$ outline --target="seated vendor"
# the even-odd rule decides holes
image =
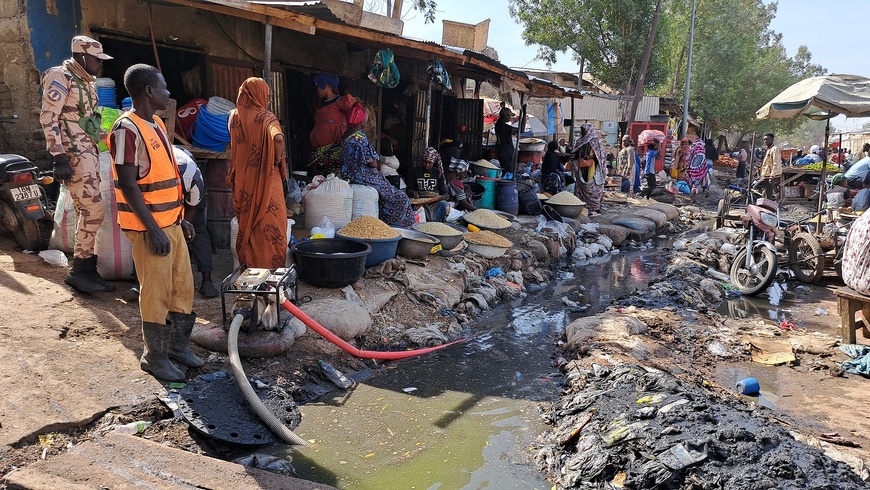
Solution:
[[[445,220],[448,206],[446,202],[447,196],[447,185],[441,171],[442,165],[441,156],[435,148],[429,146],[424,150],[420,164],[415,168],[409,195],[414,199],[432,199],[432,201],[422,205],[426,213],[426,220],[442,222]]]
[[[460,211],[469,212],[477,210],[473,203],[473,192],[469,185],[464,182],[469,166],[468,162],[461,160],[451,162],[445,175],[446,175],[448,186],[448,198],[454,209]]]
[[[859,212],[864,213],[870,206],[870,172],[865,177],[863,183],[863,187],[855,196],[852,201],[852,211],[857,213]]]

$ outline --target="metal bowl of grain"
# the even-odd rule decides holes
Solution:
[[[511,227],[511,222],[488,209],[478,209],[478,210],[465,214],[462,219],[467,223],[475,226],[481,230],[489,231],[493,231],[497,233],[502,233]]]
[[[484,230],[479,232],[470,232],[465,235],[465,239],[468,246],[469,250],[486,258],[498,258],[505,254],[513,245],[511,241],[491,231]]]
[[[451,250],[461,243],[467,230],[459,226],[446,223],[434,222],[426,222],[412,225],[411,229],[421,232],[439,239],[442,249]]]
[[[397,247],[397,254],[405,257],[415,259],[422,259],[429,255],[433,247],[440,244],[440,240],[436,237],[412,229],[398,228],[394,227],[393,229],[402,235]]]
[[[546,204],[550,206],[563,217],[571,218],[575,218],[581,214],[586,203],[571,193],[566,191],[562,191],[554,195],[546,201]]]
[[[343,227],[336,231],[335,238],[367,243],[371,246],[371,253],[367,256],[365,268],[372,267],[396,256],[398,242],[403,238],[401,234],[379,219],[369,216],[363,216],[352,221]]]

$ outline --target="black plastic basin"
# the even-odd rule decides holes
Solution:
[[[302,241],[292,246],[300,280],[314,286],[329,288],[339,288],[351,284],[359,279],[365,272],[366,257],[371,253],[371,246],[366,243],[330,238]]]

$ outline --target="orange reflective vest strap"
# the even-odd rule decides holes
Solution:
[[[118,119],[126,118],[133,122],[142,138],[148,154],[151,165],[148,174],[138,179],[137,183],[146,205],[158,226],[163,228],[180,222],[183,211],[183,194],[180,177],[173,152],[167,149],[160,137],[142,118],[132,112],[126,112]],[[118,222],[122,230],[146,231],[146,227],[129,205],[118,185],[116,166],[112,165],[113,178],[115,182],[115,193],[118,206]],[[166,134],[165,126],[158,117],[154,115],[153,120]],[[107,141],[111,142],[111,133]],[[113,129],[117,127],[117,121]]]

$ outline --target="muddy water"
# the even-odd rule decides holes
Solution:
[[[636,251],[578,262],[564,269],[555,284],[498,307],[478,320],[468,332],[476,336],[469,341],[420,358],[389,364],[348,392],[336,392],[302,408],[303,422],[296,433],[316,444],[290,454],[299,477],[343,488],[366,489],[459,489],[498,488],[547,489],[552,487],[531,464],[531,443],[545,428],[538,414],[537,403],[555,399],[561,391],[561,378],[554,364],[555,336],[575,317],[596,313],[619,297],[644,287],[661,264],[657,251]],[[566,308],[560,299],[565,296],[579,306]]]

